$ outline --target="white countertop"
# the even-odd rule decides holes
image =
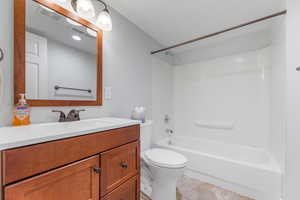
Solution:
[[[74,122],[55,123],[33,124],[28,126],[12,127],[6,127],[0,128],[0,150],[10,149],[13,148],[46,142],[55,140],[84,135],[92,133],[115,129],[139,124],[139,122],[134,120],[115,118],[100,118],[96,119],[83,120]]]

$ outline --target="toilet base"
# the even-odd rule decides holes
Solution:
[[[154,180],[152,191],[152,200],[164,200],[162,199],[171,200],[176,200],[176,182],[169,182],[159,181],[155,182]]]
[[[156,166],[150,165],[150,170],[153,176],[152,188],[152,192],[151,199],[154,200],[176,200],[176,187],[178,178],[183,175],[184,169],[185,168],[174,168],[176,169],[158,167]]]
[[[142,162],[141,161],[142,172],[142,177],[144,176],[145,180],[142,180],[142,186],[141,190],[148,191],[146,185],[150,185],[145,176],[146,174],[149,179],[150,176],[151,187],[152,191],[150,196],[152,200],[176,200],[176,190],[177,182],[178,178],[183,175],[187,160],[183,155],[173,152],[169,150],[157,149],[153,149],[141,154]]]

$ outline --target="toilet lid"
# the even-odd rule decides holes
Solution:
[[[149,161],[155,165],[162,167],[173,168],[181,168],[186,166],[187,160],[184,156],[176,152],[170,150],[155,148],[145,152],[145,156]]]

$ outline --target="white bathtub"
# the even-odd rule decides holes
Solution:
[[[207,140],[184,137],[172,137],[172,145],[167,144],[170,140],[166,139],[156,143],[156,146],[173,150],[183,154],[187,157],[189,161],[187,167],[187,174],[195,174],[193,176],[204,177],[211,177],[206,180],[215,180],[213,184],[218,184],[239,193],[243,193],[259,200],[266,200],[270,199],[275,200],[279,200],[281,195],[281,174],[280,169],[277,163],[270,154],[262,149],[233,144],[228,144]]]

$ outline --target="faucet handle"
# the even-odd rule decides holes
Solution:
[[[167,127],[166,132],[168,135],[169,140],[168,144],[171,145],[172,145],[173,141],[172,140],[172,136],[174,132],[172,129],[168,128]]]
[[[166,131],[167,134],[171,136],[174,132],[172,129],[167,128]]]
[[[69,121],[80,121],[80,117],[79,113],[85,111],[85,109],[75,110],[77,109],[72,109],[69,113],[66,120]]]

